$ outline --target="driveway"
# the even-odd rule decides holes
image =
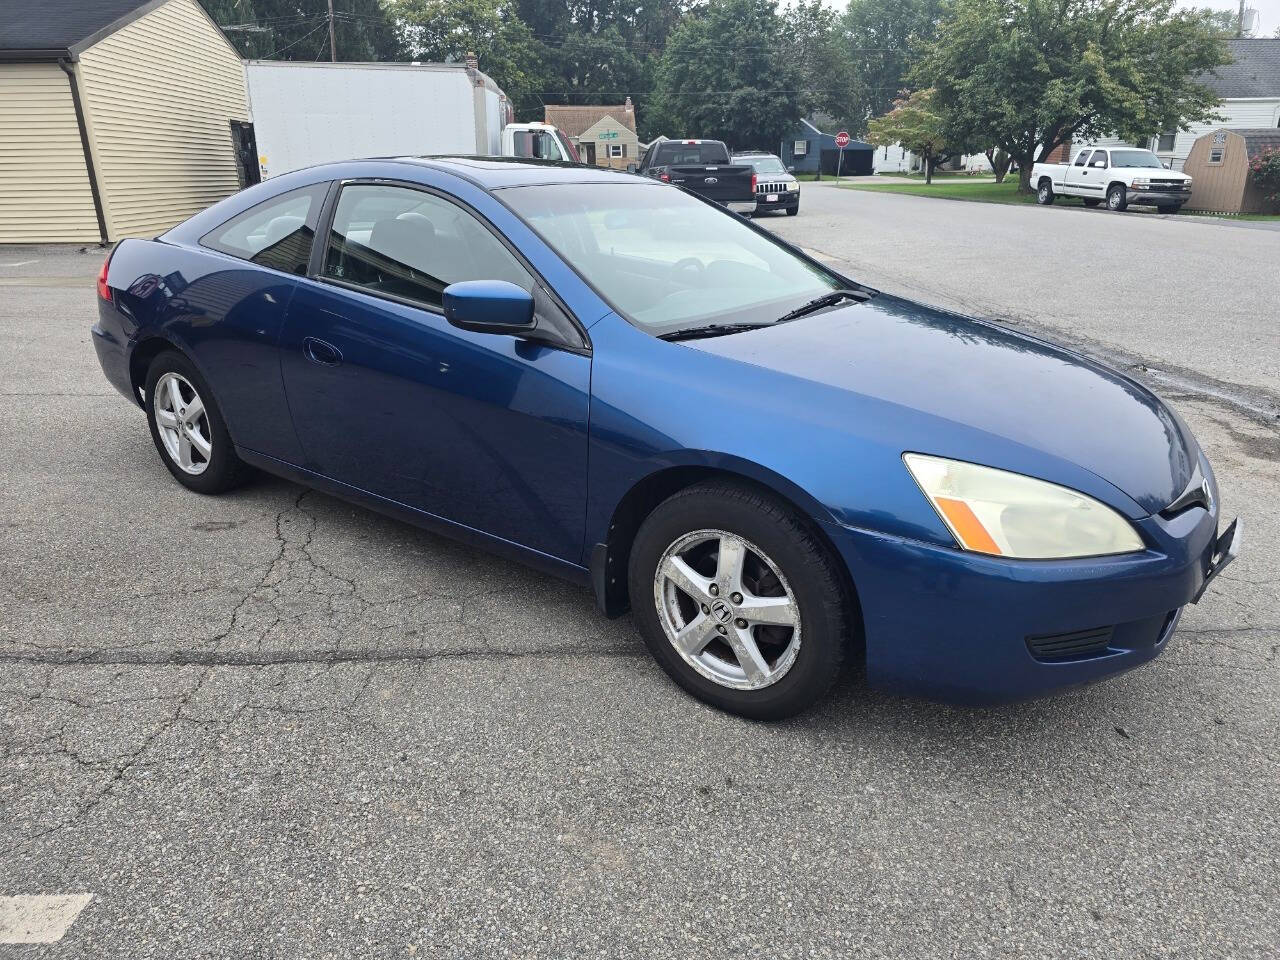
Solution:
[[[5,957],[1086,957],[1273,957],[1280,953],[1280,670],[1280,522],[1280,436],[1232,403],[1190,386],[1173,397],[1216,462],[1227,508],[1247,523],[1244,556],[1187,615],[1165,654],[1144,669],[1053,699],[993,710],[961,710],[880,694],[850,675],[822,708],[786,724],[756,724],[715,712],[679,692],[645,654],[628,621],[602,621],[585,591],[282,481],[263,478],[229,497],[199,498],[176,485],[156,459],[142,414],[104,384],[88,341],[100,253],[0,250],[0,275],[0,389],[0,942],[40,933],[50,944],[0,947]],[[1083,334],[1105,351],[1144,350],[1233,389],[1262,388],[1277,352],[1250,312],[1274,292],[1274,252],[1227,228],[1129,226],[1130,220],[838,192],[819,198],[808,184],[802,215],[772,224],[808,247],[845,258],[884,287],[1023,321],[1082,316]],[[1218,273],[1218,327],[1156,304],[1195,294],[1194,276],[1128,262],[1152,245],[1203,278]],[[1124,252],[1086,259],[1098,290],[1052,248]]]

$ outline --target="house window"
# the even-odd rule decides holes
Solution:
[[[1175,148],[1175,144],[1177,131],[1173,130],[1159,134],[1156,147],[1157,152],[1165,153],[1172,152]]]
[[[793,157],[802,157],[807,156],[809,144],[807,140],[799,140],[793,142]]]
[[[624,157],[626,156],[625,145],[617,144],[608,144],[609,157],[613,158]]]
[[[1210,149],[1208,164],[1221,164],[1223,161],[1225,148],[1221,146],[1215,146]]]

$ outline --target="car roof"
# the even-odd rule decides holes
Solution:
[[[411,163],[447,172],[468,180],[487,190],[521,186],[575,183],[651,183],[648,179],[633,174],[583,165],[524,158],[465,156],[432,156],[383,158],[397,162]]]

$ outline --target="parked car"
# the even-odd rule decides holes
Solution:
[[[1037,202],[1043,205],[1052,204],[1058,195],[1081,197],[1086,206],[1095,207],[1104,202],[1110,210],[1123,211],[1131,204],[1156,206],[1161,213],[1175,213],[1190,199],[1192,178],[1182,173],[1166,169],[1158,157],[1149,150],[1126,147],[1087,147],[1078,151],[1072,164],[1037,163],[1033,166],[1031,180],[1037,190]]]
[[[228,198],[154,239],[124,239],[102,266],[92,339],[107,380],[143,409],[158,455],[177,482],[204,495],[230,490],[254,467],[502,553],[589,586],[608,617],[629,609],[653,656],[679,685],[707,702],[754,718],[780,718],[809,706],[829,689],[847,659],[864,659],[871,683],[969,703],[1027,697],[1100,678],[1151,660],[1165,648],[1185,604],[1194,603],[1239,549],[1236,523],[1219,532],[1220,502],[1211,466],[1184,422],[1149,391],[1120,372],[1018,332],[876,292],[710,202],[627,173],[528,161],[464,158],[346,162],[288,173]]]
[[[738,213],[754,214],[756,207],[755,197],[756,175],[749,164],[734,164],[727,147],[721,140],[658,140],[646,150],[637,168],[637,173],[679,186],[719,203]]]
[[[800,197],[798,180],[788,171],[779,157],[760,151],[750,151],[734,155],[732,163],[751,165],[756,177],[756,214],[784,210],[790,217],[798,214]]]

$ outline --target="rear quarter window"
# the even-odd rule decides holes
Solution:
[[[215,228],[200,239],[201,245],[256,264],[296,275],[303,275],[307,273],[316,231],[316,225],[328,183],[321,183],[291,191],[261,202]]]

